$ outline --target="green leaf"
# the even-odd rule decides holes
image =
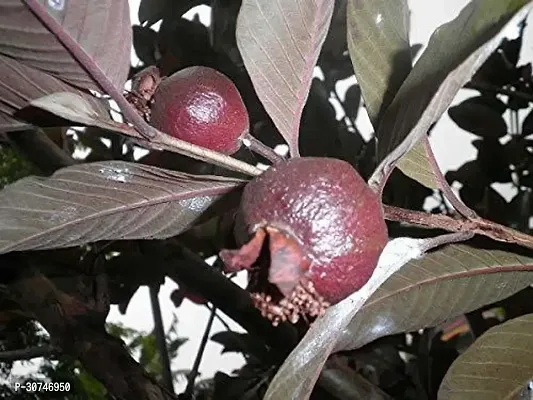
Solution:
[[[411,70],[412,65],[411,50],[409,39],[410,17],[410,11],[406,0],[397,0],[392,2],[385,0],[348,0],[348,47],[357,80],[361,88],[363,99],[370,119],[376,131],[382,114],[392,101],[403,82]]]
[[[448,107],[457,93],[499,45],[504,35],[504,28],[517,23],[528,13],[532,6],[531,2],[526,0],[472,0],[461,12],[457,18],[439,27],[433,34],[426,49],[402,85],[393,101],[384,114],[377,131],[377,136],[379,140],[378,159],[382,161],[369,181],[374,186],[382,186],[385,178],[394,167],[400,158],[410,151],[429,129],[441,116]],[[409,176],[414,174],[407,168],[404,173]]]
[[[397,165],[400,170],[413,179],[430,189],[438,189],[438,181],[429,161],[430,156],[427,151],[424,141],[421,140],[403,157],[399,160]],[[405,172],[409,170],[409,173]]]
[[[284,1],[258,0],[243,0],[237,21],[236,36],[239,50],[258,96],[275,125],[288,144],[292,155],[299,156],[298,138],[301,115],[310,89],[313,71],[330,25],[335,2],[330,0],[306,0]]]
[[[525,390],[529,381],[533,380],[533,359],[532,355],[533,341],[533,314],[527,314],[511,320],[490,329],[480,337],[461,355],[454,362],[446,374],[439,389],[438,400],[496,400],[525,398],[518,395]]]

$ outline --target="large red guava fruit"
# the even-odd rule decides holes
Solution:
[[[382,251],[388,240],[387,230],[379,197],[349,164],[341,160],[326,158],[303,157],[293,159],[274,166],[245,186],[236,223],[237,239],[243,246],[236,250],[222,250],[221,255],[228,271],[248,269],[250,273],[249,289],[257,308],[276,325],[281,321],[297,322],[301,316],[321,316],[329,305],[337,303],[362,287],[372,275]],[[238,240],[245,234],[246,240]]]

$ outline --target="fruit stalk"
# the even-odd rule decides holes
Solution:
[[[284,157],[276,153],[275,150],[269,147],[253,136],[249,133],[244,135],[243,140],[244,145],[254,152],[258,154],[268,160],[274,164],[281,163],[279,162],[286,161]]]

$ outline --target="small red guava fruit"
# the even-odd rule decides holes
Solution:
[[[328,158],[303,157],[292,159],[274,166],[245,186],[236,223],[236,237],[241,244],[239,229],[252,239],[235,250],[222,250],[220,255],[228,271],[250,270],[249,290],[256,307],[276,326],[281,321],[297,322],[301,316],[321,316],[329,305],[337,303],[362,287],[372,275],[380,255],[388,240],[388,235],[379,196],[372,190],[350,164],[340,160]]]
[[[235,153],[241,146],[242,137],[249,132],[249,120],[248,113],[238,90],[231,80],[221,73],[211,68],[200,66],[195,66],[183,69],[162,80],[154,94],[151,109],[151,124],[160,131],[187,142],[229,155]]]

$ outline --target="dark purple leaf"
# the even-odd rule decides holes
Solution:
[[[94,118],[111,121],[109,111],[106,102],[71,86],[63,81],[36,69],[31,68],[10,58],[0,55],[0,73],[3,78],[0,84],[0,131],[11,131],[24,124],[21,120],[21,113],[25,120],[42,126],[41,116],[34,113],[25,113],[22,109],[30,105],[31,101],[55,92],[66,92],[86,103],[88,108],[92,109]],[[66,116],[58,114],[63,118]]]
[[[107,108],[100,100],[92,99],[87,89],[102,91],[88,73],[61,44],[55,35],[44,26],[23,1],[15,0],[8,0],[0,3],[0,72],[3,78],[0,87],[0,129],[4,131],[20,128],[25,121],[41,124],[40,117],[33,112],[16,113],[28,105],[30,101],[57,92],[71,92],[83,97],[94,109],[98,109],[99,117],[109,119]],[[121,90],[128,75],[131,46],[131,28],[129,18],[129,8],[127,0],[94,2],[88,1],[35,3],[35,0],[30,0],[61,25],[62,33],[77,41],[95,64],[109,79],[116,86]]]
[[[98,1],[78,0],[76,1],[55,1],[39,2],[41,7],[61,25],[65,33],[77,41],[92,59],[116,86],[122,88],[126,80],[129,68],[132,37],[128,0],[102,0]],[[22,0],[4,0],[0,5],[0,54],[13,58],[27,66],[44,72],[80,88],[100,91],[99,87],[84,69],[30,10]]]
[[[223,195],[244,183],[240,180],[210,176],[196,176],[133,163],[111,161],[77,165],[60,170],[49,178],[29,177],[7,186],[0,193],[0,253],[15,251],[68,247],[101,240],[128,239],[161,239],[177,235],[192,226],[199,216]]]

